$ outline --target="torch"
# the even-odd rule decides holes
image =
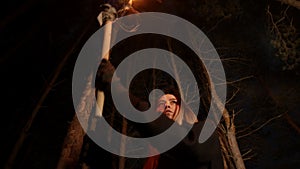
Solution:
[[[121,9],[117,12],[115,8],[108,4],[101,5],[102,8],[103,6],[103,11],[99,14],[97,18],[100,25],[101,26],[105,24],[103,41],[101,59],[104,59],[109,60],[109,52],[105,53],[107,51],[109,51],[111,42],[112,30],[112,23],[116,18],[118,13],[122,16],[130,14],[139,13],[132,7],[133,1],[134,0],[129,0],[127,5],[126,5]],[[95,117],[102,117],[104,102],[104,97],[105,99],[104,92],[99,90],[97,92],[97,103]],[[94,122],[93,121],[92,126],[94,126]]]
[[[104,9],[103,10],[98,16],[97,19],[101,27],[102,26],[105,24],[104,29],[104,33],[102,49],[101,59],[104,59],[109,60],[109,52],[106,53],[107,50],[108,52],[110,48],[112,29],[112,23],[115,19],[117,15],[116,9],[109,4],[105,4],[100,6]],[[102,117],[102,116],[104,101],[105,96],[103,91],[98,90],[97,93],[97,103],[95,116],[98,117]]]

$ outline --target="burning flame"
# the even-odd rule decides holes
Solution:
[[[133,0],[129,0],[128,4],[131,6],[132,6],[133,2]]]

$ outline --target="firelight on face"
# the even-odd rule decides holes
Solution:
[[[177,99],[174,95],[170,94],[166,94],[162,96],[158,99],[157,107],[156,111],[164,114],[170,119],[175,120],[178,114],[179,110],[179,104]]]

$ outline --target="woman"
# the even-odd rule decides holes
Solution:
[[[162,113],[163,115],[148,124],[137,127],[142,137],[147,137],[156,135],[164,131],[174,123],[183,129],[187,126],[193,126],[185,138],[171,149],[161,154],[147,158],[142,168],[145,169],[164,169],[168,168],[177,169],[222,169],[223,165],[220,144],[219,146],[218,136],[216,132],[204,143],[200,144],[198,140],[204,121],[198,120],[196,115],[194,113],[180,98],[179,90],[174,87],[163,88],[164,94],[157,99],[156,112]],[[102,60],[97,74],[96,87],[101,90],[109,94],[110,89],[110,85],[114,71],[113,65],[108,61]],[[134,96],[130,96],[133,105],[139,109],[144,109],[148,107],[147,104]],[[116,83],[119,85],[115,85],[113,90],[117,90],[121,93],[125,91],[124,87],[120,83]],[[158,151],[150,143],[149,147],[150,151]],[[117,81],[120,79],[113,79]]]

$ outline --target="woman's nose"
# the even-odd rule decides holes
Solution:
[[[170,108],[170,103],[168,102],[165,103],[165,108]]]

